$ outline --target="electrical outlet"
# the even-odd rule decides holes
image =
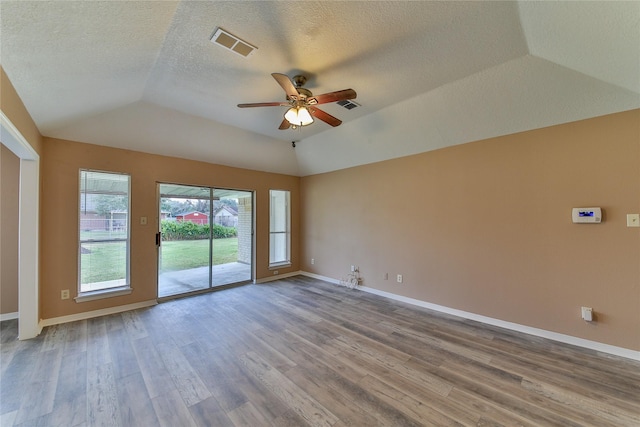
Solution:
[[[315,260],[313,257],[311,260],[311,264],[314,265],[315,264]]]
[[[594,321],[593,320],[593,309],[590,307],[581,307],[581,315],[582,319],[588,322]]]
[[[62,300],[66,300],[70,298],[70,293],[68,289],[66,290],[62,290],[61,293],[61,298]]]
[[[353,265],[351,265],[351,272],[355,272],[356,271],[356,267]]]
[[[142,216],[141,218],[140,216],[140,225],[147,225],[147,218],[146,216]]]
[[[276,269],[274,272],[273,270],[273,275],[278,275],[279,273],[278,269],[277,271]]]
[[[398,283],[402,283],[403,281],[403,276],[400,274],[398,274],[397,277],[397,281]]]
[[[640,227],[640,214],[627,214],[626,219],[627,217],[627,227]]]

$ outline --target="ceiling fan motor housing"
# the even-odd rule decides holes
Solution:
[[[298,88],[302,87],[307,81],[307,77],[303,75],[296,75],[295,77],[294,75],[293,82],[297,89]]]
[[[296,89],[301,96],[303,100],[307,98],[309,98],[313,96],[311,91],[307,89],[302,87],[307,81],[307,77],[303,75],[296,75],[292,80]]]
[[[301,96],[301,98],[307,98],[312,97],[312,92],[307,89],[299,87],[296,88],[296,89]]]

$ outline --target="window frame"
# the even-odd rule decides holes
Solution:
[[[269,191],[269,269],[273,269],[291,266],[291,193],[289,190],[271,189]],[[274,214],[276,214],[274,203],[274,193],[284,193],[284,214],[285,216],[284,221],[285,223],[284,230],[274,230]],[[273,238],[277,235],[281,235],[285,234],[285,260],[272,261],[273,256],[272,245]]]
[[[77,297],[74,298],[76,302],[83,302],[129,294],[132,292],[130,279],[131,249],[131,174],[122,172],[105,171],[99,170],[81,168],[79,171],[78,204],[78,246],[77,244],[78,256]],[[105,237],[97,239],[82,239],[82,220],[83,203],[82,198],[87,196],[86,188],[83,193],[82,181],[86,173],[97,173],[118,176],[126,176],[127,180],[127,192],[126,197],[127,201],[126,218],[125,237],[119,237],[111,238]],[[82,253],[81,248],[83,244],[92,243],[113,243],[116,242],[125,242],[125,271],[124,284],[95,290],[89,290],[83,291],[82,274]],[[91,194],[109,194],[107,193],[95,192]],[[86,208],[86,198],[85,200],[85,210]]]

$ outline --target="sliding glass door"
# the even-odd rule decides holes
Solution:
[[[253,243],[253,192],[169,184],[159,184],[160,207],[158,296],[165,297],[206,290],[214,287],[251,281],[252,277]]]

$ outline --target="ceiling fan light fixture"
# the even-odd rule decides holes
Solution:
[[[302,126],[308,125],[312,123],[313,123],[314,120],[310,113],[308,109],[304,107],[301,107],[298,111],[298,118],[300,121]]]
[[[285,113],[284,117],[291,125],[298,126],[305,126],[314,122],[313,118],[307,108],[303,107],[292,107]]]

